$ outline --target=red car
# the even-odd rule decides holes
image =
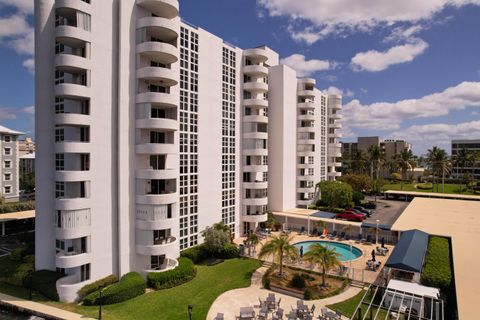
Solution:
[[[348,210],[346,210],[342,213],[340,213],[336,215],[336,218],[339,219],[344,219],[349,221],[353,221],[362,222],[365,218],[365,216],[361,214],[355,213],[354,211]]]

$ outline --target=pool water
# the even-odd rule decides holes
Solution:
[[[354,246],[350,247],[350,245],[338,242],[317,240],[315,241],[304,241],[293,244],[300,250],[301,247],[303,247],[303,252],[306,253],[309,249],[312,244],[320,243],[320,244],[333,250],[339,254],[339,261],[347,261],[356,259],[362,256],[362,251]]]

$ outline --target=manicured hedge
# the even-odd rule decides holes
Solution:
[[[36,290],[42,294],[46,297],[52,300],[58,301],[59,297],[56,288],[56,284],[57,280],[65,276],[62,274],[55,271],[47,270],[40,270],[32,273],[31,282],[32,289]]]
[[[433,187],[432,183],[420,183],[416,185],[417,188],[423,190],[429,190],[433,188]]]
[[[211,258],[210,252],[208,252],[203,244],[201,244],[196,246],[183,250],[180,255],[191,260],[196,264],[201,263],[201,262]],[[239,257],[240,251],[238,247],[233,244],[229,243],[224,246],[222,251],[216,255],[216,258],[225,259],[231,259]]]
[[[0,214],[2,213],[6,213],[17,212],[22,211],[35,210],[35,202],[33,201],[25,201],[23,202],[15,202],[0,204]]]
[[[98,280],[83,287],[77,292],[78,296],[82,299],[92,292],[98,291],[101,287],[105,287],[117,282],[118,280],[117,276],[112,274],[104,278]]]
[[[30,262],[28,263],[23,263],[18,266],[13,273],[12,273],[7,277],[6,282],[12,285],[18,286],[22,286],[25,285],[27,280],[29,276],[34,270],[34,263]]]
[[[152,272],[148,273],[147,278],[147,282],[148,286],[157,290],[171,288],[187,282],[193,279],[196,275],[196,268],[194,264],[190,259],[184,257],[178,258],[179,265],[174,269],[168,271],[162,272]]]
[[[450,261],[450,245],[448,239],[440,237],[432,236],[430,239],[424,265],[421,276],[421,283],[427,286],[436,287],[445,290],[451,286],[452,282],[452,273]]]
[[[128,300],[141,295],[144,294],[146,286],[143,277],[139,273],[135,272],[131,272],[122,276],[119,282],[111,285],[102,291],[102,296],[101,300],[98,291],[93,292],[84,298],[84,305],[96,305],[100,304],[105,305],[113,304]]]
[[[239,257],[240,253],[239,247],[236,246],[236,245],[230,243],[226,244],[221,252],[220,251],[219,258],[224,259],[231,259]]]

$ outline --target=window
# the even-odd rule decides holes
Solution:
[[[11,186],[5,186],[4,189],[4,193],[6,194],[10,194],[11,192]]]
[[[157,108],[153,108],[152,106],[151,113],[151,118],[166,118],[166,113],[164,109]]]
[[[55,98],[55,113],[60,114],[60,113],[64,113],[64,99],[60,98]]]
[[[81,266],[81,280],[82,282],[90,279],[90,264],[86,264]]]
[[[55,157],[55,163],[56,169],[57,171],[61,171],[64,170],[64,154],[56,154]]]
[[[151,256],[151,269],[154,270],[158,270],[162,268],[160,267],[164,264],[166,256],[165,255],[162,255],[158,256]]]
[[[4,138],[4,142],[11,142],[11,136],[7,135],[5,135]]]
[[[55,190],[56,198],[61,198],[65,196],[65,182],[56,182],[56,186]]]
[[[11,155],[11,148],[4,148],[4,155]]]
[[[64,129],[62,128],[57,128],[59,129],[55,129],[55,142],[59,142],[64,141]]]
[[[5,160],[4,163],[4,168],[11,168],[11,161],[9,160]]]
[[[165,168],[166,156],[164,155],[151,155],[150,158],[150,167],[155,170],[164,170]]]
[[[7,181],[11,181],[11,173],[5,173],[4,176],[4,180]]]

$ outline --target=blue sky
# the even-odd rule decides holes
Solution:
[[[339,0],[335,1],[315,0],[289,1],[285,0],[180,0],[181,16],[188,21],[219,36],[240,47],[247,48],[265,44],[278,51],[282,60],[303,75],[316,78],[318,88],[333,92],[342,92],[344,97],[343,121],[345,142],[359,135],[377,135],[387,138],[405,139],[413,143],[415,153],[420,154],[433,145],[438,145],[449,150],[449,141],[453,138],[480,138],[480,0],[397,0],[393,1],[375,0]],[[26,132],[34,132],[33,112],[34,92],[32,62],[33,52],[32,17],[33,0],[0,0],[0,124]]]

